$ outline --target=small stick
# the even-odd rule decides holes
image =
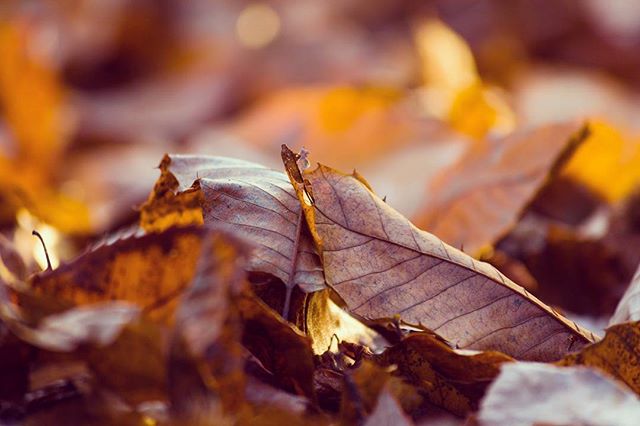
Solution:
[[[42,245],[45,255],[47,263],[47,267],[46,270],[52,270],[52,266],[50,260],[47,248],[42,236],[41,235],[38,231],[34,230],[33,229],[32,234],[32,235],[36,236],[40,241]]]

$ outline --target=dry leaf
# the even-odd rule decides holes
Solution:
[[[171,322],[180,295],[193,279],[201,247],[202,238],[206,233],[205,229],[190,227],[170,229],[162,233],[149,234],[138,237],[133,236],[94,248],[69,263],[64,264],[52,271],[46,271],[32,277],[29,283],[35,294],[75,305],[88,304],[106,300],[123,300],[132,302],[141,307],[146,316],[167,322]]]
[[[556,364],[564,366],[583,365],[600,369],[622,382],[640,395],[640,362],[638,353],[636,349],[640,344],[640,322],[628,322],[607,327],[605,337],[600,341],[582,348],[579,352],[568,355]]]
[[[203,242],[203,248],[194,282],[186,294],[176,315],[176,325],[171,342],[168,377],[168,387],[173,409],[185,417],[195,415],[204,407],[218,400],[225,413],[233,414],[240,410],[244,403],[244,392],[246,381],[243,369],[244,361],[241,345],[242,324],[238,304],[240,296],[247,285],[243,268],[247,258],[247,247],[226,235],[209,234]]]
[[[503,363],[513,361],[513,359],[498,352],[484,352],[473,354],[466,354],[458,353],[436,337],[427,333],[416,333],[408,336],[400,342],[379,355],[374,355],[373,360],[384,366],[397,365],[397,374],[416,386],[423,394],[429,402],[457,415],[465,415],[476,409],[487,387],[498,374]]]
[[[490,131],[503,134],[513,131],[515,118],[500,91],[482,83],[472,53],[464,39],[457,34],[443,22],[432,18],[424,21],[418,26],[414,36],[417,50],[422,60],[422,75],[425,85],[421,91],[424,107],[429,114],[448,121],[457,130],[475,138],[482,138]]]
[[[90,347],[82,357],[86,360],[99,385],[115,393],[127,403],[134,405],[150,401],[167,401],[167,379],[165,330],[160,326],[146,318],[141,319],[126,326],[116,340],[110,345],[106,347]]]
[[[358,174],[347,175],[322,165],[302,176],[286,159],[293,154],[283,145],[283,156],[292,183],[296,189],[310,229],[321,254],[327,281],[344,300],[351,311],[366,318],[391,317],[398,314],[408,323],[420,323],[462,348],[500,351],[519,359],[540,360],[554,360],[595,340],[595,336],[560,315],[504,276],[493,267],[447,245],[434,236],[418,229],[374,194]]]
[[[630,132],[625,133],[605,122],[598,120],[590,124],[591,136],[568,162],[561,174],[572,178],[581,183],[610,202],[618,202],[629,196],[640,184],[640,138],[638,134],[629,135]]]
[[[245,267],[248,271],[272,274],[284,282],[289,290],[287,297],[296,284],[305,292],[312,292],[324,288],[324,279],[318,256],[305,228],[295,193],[284,174],[250,162],[220,157],[192,156],[165,156],[160,166],[162,174],[147,202],[142,208],[141,223],[144,229],[160,229],[176,223],[197,223],[203,218],[205,224],[226,224],[257,246]],[[282,312],[289,311],[287,302]]]
[[[552,125],[535,130],[517,133],[501,139],[491,139],[480,141],[471,147],[457,164],[446,170],[432,182],[414,219],[417,226],[427,230],[455,247],[462,247],[465,251],[474,255],[494,243],[514,226],[528,204],[548,181],[555,175],[576,149],[588,136],[588,128],[577,123]]]
[[[614,314],[613,315],[608,324],[613,325],[630,321],[640,321],[640,302],[638,299],[638,295],[640,291],[640,264],[637,270],[625,293],[619,302]]]
[[[597,372],[582,367],[560,368],[550,365],[531,363],[511,363],[503,366],[500,375],[490,387],[482,403],[478,418],[481,426],[496,426],[509,425],[514,426],[549,425],[631,426],[640,423],[640,402],[635,395]]]
[[[285,390],[299,395],[303,395],[315,402],[315,393],[313,387],[313,352],[310,339],[285,321],[272,310],[253,295],[245,294],[238,302],[240,313],[243,323],[243,343],[252,354],[258,358],[267,370],[274,374],[275,380],[281,383]]]

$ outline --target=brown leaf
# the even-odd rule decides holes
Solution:
[[[290,291],[297,284],[304,292],[312,292],[324,288],[324,278],[317,254],[311,240],[303,226],[301,211],[294,192],[285,175],[250,162],[220,157],[192,156],[165,156],[160,166],[162,175],[148,201],[142,208],[141,223],[144,229],[160,229],[175,223],[199,223],[201,214],[205,224],[224,224],[233,228],[236,233],[245,237],[257,245],[246,267],[248,271],[272,274],[284,282]]]
[[[313,387],[313,352],[310,339],[297,330],[253,295],[247,293],[237,301],[243,323],[243,343],[275,377],[285,389],[296,394],[305,396],[315,402],[315,393]]]
[[[526,267],[539,284],[536,295],[550,304],[580,315],[611,315],[633,272],[626,267],[620,254],[622,250],[600,238],[581,235],[580,231],[566,226],[550,223],[544,219],[528,214],[505,240],[501,241],[500,246],[515,255]]]
[[[640,320],[640,301],[638,298],[638,294],[640,291],[640,264],[630,284],[622,298],[619,302],[614,314],[613,314],[608,324],[612,325],[630,321],[636,321]]]
[[[146,401],[165,398],[165,366],[160,327],[147,319],[139,318],[140,308],[130,303],[119,301],[105,302],[75,307],[60,312],[61,306],[44,297],[20,293],[14,292],[32,311],[26,312],[4,299],[0,308],[0,317],[12,332],[24,342],[42,350],[44,359],[52,355],[49,351],[69,353],[68,357],[86,362],[94,374],[98,384],[114,391],[129,403],[138,403]]]
[[[580,424],[633,426],[640,422],[640,404],[635,395],[597,372],[584,368],[559,368],[554,366],[534,363],[512,363],[504,366],[496,381],[491,385],[481,407],[478,417],[480,424],[484,426],[503,425],[523,426],[530,425],[576,425]]]
[[[196,276],[176,315],[176,324],[171,343],[168,377],[168,387],[173,409],[183,415],[192,415],[212,401],[218,401],[226,413],[232,414],[240,410],[244,403],[244,392],[246,380],[243,369],[244,363],[243,352],[240,343],[242,324],[238,304],[239,298],[246,285],[245,274],[242,268],[247,259],[245,246],[227,235],[212,234],[203,243],[203,254],[200,259]]]
[[[606,331],[605,337],[600,341],[582,348],[580,352],[568,355],[556,363],[563,366],[582,365],[598,368],[619,380],[640,395],[640,357],[636,349],[640,346],[640,322],[629,322],[610,326]]]
[[[106,347],[90,347],[86,352],[78,354],[81,358],[85,359],[94,374],[99,385],[114,392],[126,402],[135,405],[149,401],[167,401],[167,380],[165,331],[157,324],[145,318],[126,326],[116,340],[110,345]]]
[[[473,354],[461,354],[452,349],[436,337],[427,333],[417,333],[409,336],[379,355],[374,355],[373,359],[384,366],[397,365],[397,374],[406,379],[420,389],[425,396],[431,403],[458,415],[465,415],[476,409],[487,387],[498,374],[503,363],[513,361],[513,359],[499,352],[484,352]]]
[[[521,359],[540,360],[554,360],[595,340],[595,336],[565,318],[504,276],[493,267],[445,244],[433,235],[420,230],[372,193],[359,174],[347,175],[320,164],[315,170],[304,173],[304,184],[298,183],[292,178],[314,239],[321,253],[327,281],[344,300],[353,313],[369,318],[390,317],[398,314],[409,323],[420,323],[438,333],[458,347],[485,350],[496,350]]]
[[[516,134],[500,139],[482,141],[472,146],[457,164],[446,170],[432,182],[417,214],[413,216],[416,225],[427,230],[455,247],[463,247],[466,252],[473,254],[494,243],[512,227],[530,202],[551,178],[557,174],[576,149],[589,135],[588,128],[580,124],[570,123],[549,126]]]
[[[52,271],[46,271],[34,276],[30,281],[31,288],[36,295],[43,296],[76,305],[82,305],[108,300],[122,300],[132,302],[142,308],[144,314],[150,318],[167,322],[171,322],[180,295],[190,284],[194,276],[196,265],[201,249],[201,241],[207,230],[191,227],[169,229],[162,233],[128,237],[93,249]]]

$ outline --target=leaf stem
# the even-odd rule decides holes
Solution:
[[[47,265],[46,271],[47,270],[52,270],[52,266],[50,260],[50,259],[47,248],[42,236],[41,235],[38,231],[34,230],[33,229],[32,234],[32,235],[36,236],[40,241],[42,245],[45,254]]]

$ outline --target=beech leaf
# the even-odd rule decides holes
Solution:
[[[198,223],[200,214],[205,224],[224,224],[233,228],[235,233],[245,237],[256,246],[246,266],[248,271],[272,274],[284,282],[288,289],[287,300],[293,287],[297,285],[305,292],[313,292],[326,287],[318,255],[304,226],[301,210],[294,191],[284,174],[250,162],[222,157],[177,155],[165,157],[160,165],[161,177],[146,204],[142,208],[141,223],[144,229],[156,229],[177,223]],[[288,303],[283,310],[288,312]]]
[[[356,173],[348,175],[322,165],[300,177],[287,159],[294,154],[283,144],[283,158],[292,183],[296,189],[310,229],[322,258],[327,282],[340,295],[353,313],[368,318],[390,317],[397,315],[409,323],[420,323],[461,348],[500,351],[519,359],[548,361],[555,360],[596,340],[595,336],[564,317],[503,275],[493,267],[449,246],[433,235],[420,230],[373,193],[364,179]]]

